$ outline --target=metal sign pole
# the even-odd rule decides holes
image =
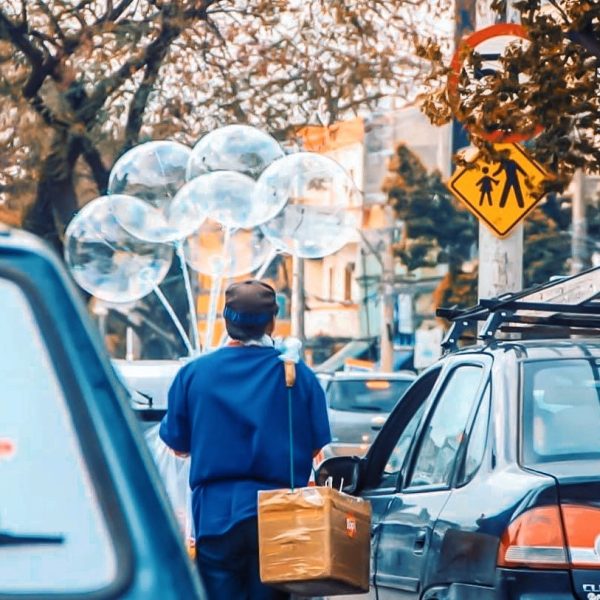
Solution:
[[[506,292],[515,292],[521,290],[523,286],[523,223],[516,225],[509,237],[498,239],[484,224],[479,222],[479,255],[478,298],[490,298]],[[476,28],[479,29],[495,24],[496,13],[490,10],[490,0],[478,0],[476,15]],[[507,2],[507,11],[512,11],[511,2]]]
[[[385,226],[384,239],[381,252],[382,262],[381,294],[380,299],[380,370],[384,372],[391,372],[393,369],[393,334],[392,334],[394,311],[394,290],[393,286],[394,276],[394,262],[392,244],[392,240],[393,220],[391,212],[391,207],[387,206],[384,208],[385,220]]]

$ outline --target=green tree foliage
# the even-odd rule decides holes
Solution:
[[[529,149],[540,163],[545,164],[557,177],[548,182],[547,190],[563,191],[577,168],[582,168],[589,173],[600,173],[600,146],[597,141],[600,131],[600,81],[598,74],[600,55],[600,3],[596,0],[518,0],[512,4],[520,12],[522,24],[527,31],[529,43],[510,45],[501,60],[504,68],[480,79],[474,78],[474,71],[483,61],[477,53],[465,54],[458,85],[458,98],[453,102],[447,92],[449,69],[436,42],[425,43],[418,49],[421,55],[431,60],[430,89],[423,99],[423,110],[435,124],[447,122],[455,115],[472,128],[489,133],[500,130],[505,133],[542,131],[531,143]],[[475,134],[471,140],[493,156],[493,148]],[[505,8],[505,0],[496,0],[491,4],[501,13]]]
[[[429,173],[415,154],[405,144],[399,144],[389,164],[390,172],[383,187],[398,219],[404,220],[405,226],[403,239],[395,248],[395,253],[409,270],[448,262],[449,271],[436,293],[436,303],[440,306],[471,306],[477,303],[477,267],[473,268],[471,257],[473,247],[477,240],[477,221],[451,197],[437,172]],[[525,222],[524,241],[523,275],[525,287],[546,282],[551,276],[569,274],[571,250],[571,198],[550,193],[530,214]],[[597,199],[588,199],[588,239],[594,248],[594,239],[600,239],[600,204]]]
[[[438,172],[429,173],[417,156],[405,144],[399,144],[389,162],[389,174],[384,181],[383,190],[388,196],[388,201],[395,211],[396,217],[405,223],[403,239],[395,248],[396,254],[409,271],[424,266],[434,266],[440,263],[448,263],[450,273],[442,285],[449,290],[442,294],[442,303],[454,294],[461,297],[455,302],[467,306],[472,298],[472,288],[468,285],[464,287],[465,275],[462,265],[470,259],[477,234],[476,221],[466,209],[462,208],[447,190]]]
[[[524,230],[523,277],[525,287],[547,282],[551,276],[568,274],[568,263],[571,252],[571,246],[569,229],[570,225],[570,215],[561,204],[561,199],[557,199],[553,194],[544,199],[538,207],[532,211],[525,221]]]

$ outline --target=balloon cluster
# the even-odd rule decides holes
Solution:
[[[339,164],[326,156],[304,152],[286,155],[274,138],[259,130],[245,125],[230,125],[208,133],[192,148],[173,141],[154,141],[138,145],[119,158],[111,170],[107,194],[88,203],[71,221],[65,233],[65,258],[75,279],[80,286],[99,299],[113,303],[136,301],[157,288],[169,269],[174,251],[181,251],[188,266],[197,272],[214,277],[232,277],[256,271],[273,251],[292,254],[304,258],[319,258],[338,251],[354,236],[356,227],[347,208],[357,204],[354,197],[358,193],[351,178]]]

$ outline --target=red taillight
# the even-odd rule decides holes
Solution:
[[[547,506],[532,509],[524,513],[511,523],[501,538],[498,556],[498,565],[507,567],[550,568],[564,568],[568,567],[567,557],[562,529],[562,525],[558,506]]]
[[[507,567],[548,568],[600,568],[600,509],[586,506],[563,504],[560,508],[562,519],[558,506],[550,506],[534,508],[524,513],[511,523],[501,538],[498,556],[498,565]]]
[[[570,561],[574,568],[600,568],[600,508],[568,504],[563,504],[561,507]]]

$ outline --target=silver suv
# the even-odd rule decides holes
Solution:
[[[322,458],[334,456],[364,455],[389,414],[417,376],[413,373],[405,371],[391,373],[351,371],[331,374],[319,374],[318,378],[326,393],[333,441],[324,449]]]

